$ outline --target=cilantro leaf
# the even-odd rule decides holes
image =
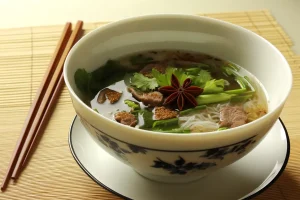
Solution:
[[[224,91],[225,81],[224,79],[220,79],[216,80],[217,79],[213,79],[208,81],[205,83],[203,94],[218,93],[222,92]]]
[[[90,100],[102,89],[118,81],[122,80],[127,70],[125,67],[121,66],[119,62],[117,61],[112,60],[108,60],[103,66],[91,72],[88,72],[84,69],[77,69],[74,75],[75,84],[84,96],[85,95],[86,100]],[[114,74],[114,77],[109,75]]]
[[[180,83],[182,85],[185,79],[189,78],[191,76],[188,76],[182,68],[178,68],[168,67],[163,75],[163,73],[161,73],[155,69],[152,69],[152,73],[153,77],[155,77],[159,86],[167,86],[171,85],[171,78],[173,73],[176,76]]]
[[[182,68],[172,68],[173,70],[173,74],[176,76],[180,83],[180,85],[183,85],[183,82],[188,78],[190,78],[184,71]],[[170,76],[170,80],[171,82],[171,77],[172,73]]]
[[[153,120],[153,112],[146,109],[143,109],[142,111],[141,109],[139,113],[142,115],[143,123],[143,125],[139,128],[143,129],[147,129],[146,130],[150,129],[150,131],[155,120]]]
[[[145,76],[142,74],[138,73],[134,73],[134,74],[131,80],[131,84],[137,88],[143,91],[153,90],[158,86],[157,82],[155,78],[149,78]]]
[[[198,87],[204,88],[205,84],[212,79],[210,72],[206,70],[201,70],[197,73],[199,74],[195,76],[190,76],[192,77],[193,85],[200,86]]]
[[[159,86],[168,86],[169,84],[169,82],[167,78],[166,74],[163,74],[161,73],[157,70],[153,68],[152,70],[152,74],[153,76],[156,80]]]
[[[168,85],[171,85],[171,79],[173,73],[175,76],[174,72],[176,69],[177,68],[168,67],[165,72],[165,74],[167,81]]]
[[[74,75],[75,83],[77,87],[80,91],[89,91],[89,84],[91,77],[89,73],[84,69],[78,69],[75,73]]]

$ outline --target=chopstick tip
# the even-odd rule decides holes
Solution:
[[[7,187],[3,185],[2,187],[1,185],[1,192],[4,192],[6,188]]]
[[[83,26],[83,21],[82,20],[78,20],[76,24],[76,26],[81,26],[79,27]]]

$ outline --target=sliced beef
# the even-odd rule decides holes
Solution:
[[[118,92],[114,90],[108,89],[110,88],[106,88],[102,90],[101,91],[99,94],[97,99],[98,103],[102,104],[103,103],[108,99],[112,105],[113,104],[116,103],[121,97],[122,93]]]
[[[159,107],[156,107],[154,113],[155,111],[155,119],[158,120],[168,119],[177,117],[178,113],[175,111],[170,109],[163,106]]]
[[[102,90],[101,90],[98,96],[97,101],[98,103],[103,104],[106,100],[106,91],[109,89],[106,88]]]
[[[161,105],[163,101],[163,94],[157,91],[146,93],[138,92],[136,91],[132,88],[128,88],[128,91],[133,94],[132,95],[134,98],[142,102],[145,106],[149,106],[153,107]]]
[[[116,116],[114,116],[116,121],[122,124],[134,127],[137,125],[137,121],[136,117],[132,114],[128,112],[122,111],[123,112],[119,112],[114,115]]]
[[[246,124],[247,119],[247,115],[241,106],[226,106],[220,110],[220,127],[228,127],[232,128]]]
[[[106,96],[110,102],[112,104],[117,102],[120,98],[122,94],[122,93],[112,90],[108,89],[110,90],[106,93]]]
[[[140,74],[141,73],[145,76],[150,77],[152,76],[151,71],[152,73],[152,69],[155,69],[161,73],[165,73],[165,71],[168,65],[166,64],[168,63],[157,63],[153,64],[149,64],[145,66],[145,67],[140,70]]]

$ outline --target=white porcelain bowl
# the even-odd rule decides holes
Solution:
[[[131,167],[142,175],[153,180],[165,182],[184,182],[196,180],[211,172],[235,162],[253,149],[268,132],[279,116],[292,87],[292,76],[290,68],[283,55],[270,43],[256,34],[241,27],[219,20],[198,16],[170,14],[166,15],[153,15],[131,18],[115,22],[101,27],[84,36],[71,50],[66,60],[64,68],[64,76],[75,110],[85,127],[99,145],[113,156]],[[239,127],[219,132],[184,134],[174,134],[154,132],[137,129],[117,123],[100,115],[83,103],[80,93],[76,87],[74,80],[74,73],[79,68],[84,68],[88,71],[95,70],[109,59],[113,59],[131,53],[151,49],[177,49],[203,52],[236,63],[255,75],[265,88],[268,99],[268,114],[255,121]]]

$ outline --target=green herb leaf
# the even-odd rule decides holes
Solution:
[[[225,81],[224,79],[217,79],[219,80],[214,79],[212,80],[210,80],[205,83],[203,94],[219,93],[224,91]]]
[[[149,78],[145,76],[142,74],[138,73],[134,73],[134,74],[131,80],[131,84],[142,91],[146,91],[153,90],[158,86],[157,82],[155,78]]]
[[[156,80],[159,86],[168,86],[169,84],[169,80],[168,82],[166,74],[163,74],[159,72],[159,71],[153,68],[152,70],[152,74],[153,76]]]
[[[207,82],[212,79],[210,72],[206,70],[199,70],[198,74],[195,76],[190,77],[192,78],[193,84],[194,85],[198,86],[202,88],[205,86],[206,82]]]
[[[79,69],[75,72],[74,77],[75,82],[77,87],[89,100],[93,98],[100,90],[118,81],[122,80],[125,74],[128,70],[125,67],[121,66],[119,62],[112,60],[107,60],[106,64],[94,71],[89,73],[84,69]],[[113,74],[115,76],[110,76]]]
[[[188,77],[189,79],[189,77],[182,68],[172,68],[173,73],[172,71],[172,73],[176,76],[179,81],[182,86],[183,84],[183,83]],[[172,74],[168,74],[168,76],[170,76],[169,80],[171,81],[171,78]]]
[[[170,86],[171,84],[171,80],[172,74],[176,75],[174,73],[176,70],[176,68],[168,67],[165,72],[165,76],[167,80],[167,85]],[[176,76],[178,79],[178,80],[180,79]]]
[[[155,69],[152,69],[152,74],[155,79],[156,77],[156,80],[159,86],[167,86],[171,85],[171,78],[173,73],[176,76],[180,83],[182,85],[185,80],[189,77],[182,68],[178,68],[168,67],[163,75],[163,73],[161,73]]]
[[[153,120],[153,113],[151,111],[144,109],[143,110],[139,110],[141,111],[139,112],[142,116],[144,123],[140,128],[143,129],[151,130],[154,122],[156,120]]]
[[[111,75],[119,71],[116,70],[118,70],[125,71],[123,67],[122,67],[118,61],[112,60],[108,60],[105,64],[104,66],[100,67],[94,71],[92,73],[94,79],[97,80],[102,80],[107,78],[107,76]]]
[[[124,100],[124,103],[130,107],[130,109],[131,107],[133,111],[140,110],[141,108],[139,103],[131,100],[126,99],[128,100]]]
[[[75,83],[77,87],[80,91],[88,92],[89,90],[89,84],[91,77],[89,73],[84,69],[78,69],[75,73],[74,77],[75,81]]]

